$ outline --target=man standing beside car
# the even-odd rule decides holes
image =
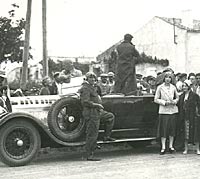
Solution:
[[[97,79],[96,75],[92,72],[87,72],[85,81],[82,85],[81,89],[79,91],[80,93],[80,97],[83,108],[83,116],[86,122],[86,146],[87,160],[92,161],[97,161],[101,159],[99,159],[94,157],[94,152],[97,146],[97,141],[99,129],[100,121],[104,123],[105,125],[105,135],[104,140],[107,141],[112,141],[116,140],[110,137],[111,133],[114,123],[114,115],[111,113],[104,110],[104,108],[101,103],[102,103],[101,99],[97,92],[96,88],[95,83]]]

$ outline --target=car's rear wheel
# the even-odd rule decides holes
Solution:
[[[69,142],[70,141],[76,141],[84,132],[85,122],[82,116],[82,109],[81,104],[79,99],[70,97],[66,97],[61,99],[60,99],[53,104],[50,109],[48,115],[48,124],[51,131],[54,136],[63,141]]]
[[[0,128],[0,157],[2,161],[6,164],[10,166],[22,166],[28,164],[35,157],[39,150],[41,145],[41,139],[38,131],[35,127],[34,125],[27,121],[23,120],[15,120],[8,122]]]

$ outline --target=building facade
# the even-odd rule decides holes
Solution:
[[[136,48],[140,53],[144,53],[149,56],[155,57],[159,59],[167,59],[169,62],[169,66],[176,72],[187,72],[185,73],[193,72],[195,73],[200,72],[200,20],[190,20],[189,23],[181,19],[175,18],[171,18],[161,17],[155,16],[147,23],[134,33],[132,33],[133,37],[134,35],[133,42]],[[155,65],[141,64],[136,66],[136,72],[145,75],[144,72],[150,71],[155,74],[165,68],[160,65]],[[110,56],[112,52],[121,41],[120,41],[114,45],[98,56],[97,55],[97,60],[101,63]],[[144,71],[145,68],[149,68],[148,69]]]
[[[198,20],[193,20],[193,26],[185,26],[188,24],[183,24],[183,19],[169,18],[155,16],[146,24],[136,32],[134,34],[134,43],[136,47],[139,52],[145,52],[145,54],[152,56],[156,56],[156,57],[165,59],[165,58],[169,60],[169,66],[175,70],[175,72],[185,72],[187,73],[192,72],[196,72],[194,73],[200,72],[200,31]]]

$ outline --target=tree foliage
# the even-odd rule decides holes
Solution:
[[[158,64],[164,67],[168,66],[169,65],[169,61],[166,59],[158,59],[155,55],[154,59],[152,56],[147,56],[144,52],[142,53],[141,53],[139,57],[137,59],[137,64],[146,63],[154,64]]]
[[[50,58],[49,58],[48,62],[49,70],[49,76],[52,77],[55,72],[57,72],[61,71],[61,64],[60,63],[56,63],[55,61]]]
[[[169,65],[169,61],[166,59],[158,59],[155,55],[154,59],[152,56],[147,56],[144,52],[140,54],[138,52],[138,58],[137,56],[136,64],[144,64],[142,63],[156,64],[154,65],[158,64],[164,67],[167,67]],[[108,63],[109,67],[109,71],[113,71],[114,73],[117,59],[117,53],[114,51],[112,51],[109,57],[109,59],[104,59],[104,62]]]
[[[1,62],[10,60],[12,62],[18,62],[22,61],[23,48],[23,42],[22,38],[23,32],[25,28],[25,21],[23,18],[15,20],[15,9],[20,7],[15,4],[12,4],[13,9],[8,12],[9,13],[9,17],[0,17],[0,64]]]

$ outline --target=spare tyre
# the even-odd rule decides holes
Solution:
[[[76,98],[70,97],[64,97],[55,102],[50,108],[47,119],[49,127],[53,135],[57,137],[59,139],[66,142],[76,141],[81,135],[83,135],[85,127],[85,122],[82,116],[82,109],[80,100]]]

